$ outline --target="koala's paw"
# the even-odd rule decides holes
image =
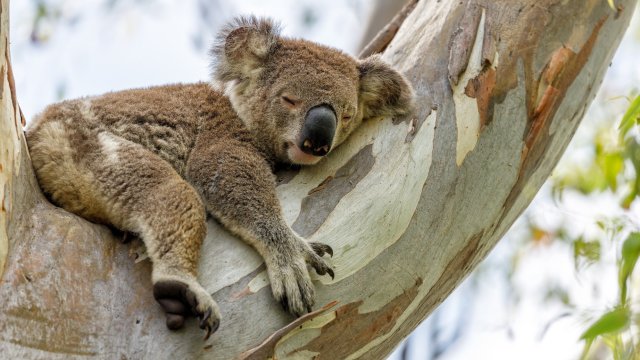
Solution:
[[[274,297],[280,302],[285,311],[289,312],[298,317],[307,312],[311,312],[315,301],[315,290],[308,272],[307,265],[312,266],[319,275],[328,275],[334,278],[334,271],[321,256],[325,254],[333,255],[333,251],[329,245],[313,242],[308,243],[300,239],[287,251],[279,254],[271,261],[267,261],[267,269]]]
[[[204,340],[208,339],[212,333],[218,329],[220,321],[220,315],[218,307],[216,303],[206,291],[197,284],[188,284],[184,282],[176,280],[163,280],[155,283],[153,289],[154,297],[161,306],[165,312],[166,318],[166,326],[171,330],[176,330],[182,328],[186,317],[191,316],[195,316],[199,318],[199,327],[206,332]]]

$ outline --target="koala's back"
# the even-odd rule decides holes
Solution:
[[[237,136],[245,131],[244,126],[235,114],[229,102],[221,93],[211,89],[207,83],[163,86],[110,93],[100,96],[66,101],[50,106],[37,116],[27,130],[26,135],[34,168],[41,186],[52,201],[70,211],[96,222],[112,223],[114,214],[118,212],[99,189],[108,183],[110,188],[130,192],[143,192],[151,185],[140,183],[146,181],[143,177],[118,178],[115,174],[127,163],[123,157],[129,156],[146,161],[146,167],[166,172],[167,177],[178,175],[183,177],[190,153],[203,131],[215,132],[218,139]]]

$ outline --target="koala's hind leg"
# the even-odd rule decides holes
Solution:
[[[154,286],[154,296],[166,312],[166,324],[171,329],[182,328],[186,316],[194,315],[200,318],[200,327],[205,329],[207,338],[219,325],[220,313],[217,305],[196,279],[201,244],[206,234],[206,216],[203,204],[193,187],[183,180],[169,164],[156,155],[137,145],[109,135],[104,135],[114,142],[108,150],[114,152],[109,156],[117,158],[116,166],[104,166],[100,173],[105,175],[104,191],[118,203],[126,215],[117,226],[125,230],[138,233],[145,243],[149,256],[153,263],[152,279]]]
[[[153,264],[152,277],[154,296],[166,313],[166,324],[171,329],[182,328],[186,316],[194,315],[200,318],[200,327],[206,330],[207,337],[218,328],[220,314],[216,303],[198,282],[196,277],[201,245],[206,233],[206,214],[201,200],[195,190],[165,161],[155,154],[136,144],[109,133],[66,126],[60,122],[41,125],[36,133],[28,135],[34,166],[42,187],[56,203],[66,209],[93,220],[111,224],[122,230],[138,234],[147,247],[147,252]],[[56,142],[45,140],[55,134]],[[73,150],[60,152],[61,147]],[[60,183],[73,185],[62,187]]]

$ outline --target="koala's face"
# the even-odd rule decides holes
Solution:
[[[362,120],[362,114],[358,114],[359,75],[356,60],[335,50],[304,41],[280,40],[279,47],[274,51],[259,77],[255,80],[256,90],[247,100],[251,107],[262,109],[261,115],[252,121],[253,126],[264,128],[274,126],[272,136],[278,160],[298,164],[314,164],[344,140]]]
[[[406,80],[376,56],[360,61],[337,50],[306,41],[279,37],[270,21],[251,19],[237,19],[223,34],[221,42],[214,52],[217,57],[215,72],[217,79],[225,83],[227,92],[236,111],[255,136],[258,147],[279,162],[306,165],[315,164],[344,140],[364,120],[377,117],[406,115],[411,109],[412,97],[411,90]]]

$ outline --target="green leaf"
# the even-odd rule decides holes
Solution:
[[[600,169],[601,170],[607,185],[611,190],[615,192],[617,188],[617,180],[618,174],[622,173],[624,166],[624,160],[620,153],[606,153],[598,156],[596,160]]]
[[[603,186],[602,191],[609,187],[614,193],[617,189],[617,179],[624,169],[624,148],[620,139],[620,135],[610,129],[601,129],[597,134],[594,140],[595,164],[595,168],[591,171],[599,174]]]
[[[623,306],[626,302],[627,288],[627,281],[634,269],[640,254],[640,233],[636,232],[630,234],[624,242],[622,248],[622,257],[619,272],[619,284],[621,292],[620,297],[620,302]]]
[[[622,264],[626,274],[630,274],[632,272],[635,265],[640,255],[640,232],[632,232],[623,243],[622,252]]]
[[[621,204],[620,204],[623,209],[628,209],[631,207],[631,203],[635,200],[638,194],[634,188],[622,199]]]
[[[628,308],[624,307],[619,307],[603,315],[597,320],[581,335],[580,339],[591,341],[597,337],[606,334],[617,333],[625,329],[630,324],[630,312]]]
[[[573,242],[574,252],[574,262],[577,269],[581,259],[584,259],[587,264],[595,263],[600,260],[601,250],[601,246],[600,242],[596,241],[585,241],[581,236]]]
[[[620,333],[616,333],[614,334],[608,334],[601,336],[604,343],[610,350],[613,356],[613,360],[624,360],[625,345],[623,341]]]
[[[622,205],[628,205],[624,208],[628,208],[637,195],[640,194],[640,143],[633,137],[629,137],[625,142],[625,154],[626,158],[630,160],[634,168],[635,175],[635,179],[629,179],[629,184],[631,188],[631,192],[627,198],[625,199],[625,203]]]
[[[604,191],[607,187],[607,180],[599,167],[594,164],[590,164],[587,168],[578,167],[574,167],[566,172],[566,173],[559,176],[554,180],[554,185],[557,189],[561,189],[563,191],[566,189],[570,189],[578,191],[583,194],[587,195],[597,191]]]
[[[638,119],[640,118],[640,95],[634,99],[623,117],[619,127],[621,133],[621,137],[625,138],[624,137],[633,126],[638,123]]]

